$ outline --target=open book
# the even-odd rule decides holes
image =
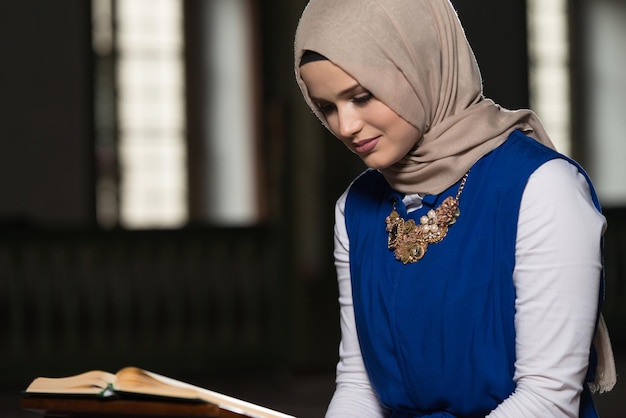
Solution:
[[[26,389],[25,394],[31,394],[86,395],[91,395],[103,397],[120,396],[127,394],[144,395],[203,402],[214,404],[223,409],[239,414],[244,417],[265,418],[295,418],[289,415],[254,404],[160,375],[135,367],[127,367],[120,370],[116,374],[98,370],[89,371],[75,376],[57,378],[43,377],[36,378]]]

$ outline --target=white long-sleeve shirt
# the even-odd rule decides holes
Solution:
[[[596,320],[601,264],[600,239],[606,227],[606,219],[594,208],[587,181],[573,165],[562,159],[556,159],[545,163],[532,174],[524,191],[520,208],[513,280],[516,291],[515,313],[516,345],[515,379],[516,387],[514,393],[489,414],[488,418],[534,417],[541,418],[578,416],[580,395],[588,364],[589,349]],[[339,290],[341,341],[339,351],[340,359],[337,366],[336,389],[327,412],[326,418],[376,418],[386,416],[370,384],[363,362],[357,336],[352,299],[349,259],[349,244],[344,215],[347,191],[337,200],[335,218],[335,260]],[[409,195],[403,199],[409,211],[421,208],[421,196]]]

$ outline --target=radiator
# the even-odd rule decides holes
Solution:
[[[148,368],[154,366],[164,369],[205,369],[256,366],[281,359],[284,330],[284,275],[280,269],[278,240],[272,238],[271,230],[263,228],[209,229],[197,231],[25,232],[3,233],[0,239],[0,334],[2,338],[0,361],[3,377],[82,369],[122,367],[131,363]]]

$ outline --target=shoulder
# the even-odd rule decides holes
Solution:
[[[516,170],[533,171],[540,165],[547,161],[556,158],[565,157],[555,150],[544,145],[520,131],[515,129],[500,146],[491,151],[483,157],[480,161],[486,160],[490,166],[500,169],[504,166],[509,169],[506,171]]]
[[[367,190],[373,187],[381,187],[387,183],[384,177],[378,170],[371,169],[367,169],[358,176],[355,179],[352,183],[349,188],[351,190],[359,190],[363,189]]]
[[[582,204],[597,209],[593,212],[599,212],[600,208],[592,185],[586,173],[574,162],[565,158],[558,158],[547,161],[537,168],[529,178],[523,196],[524,207],[534,203],[544,208],[553,207],[569,208],[570,212]]]
[[[484,180],[488,185],[499,193],[519,195],[525,188],[529,179],[538,169],[549,161],[557,159],[567,159],[567,157],[527,136],[520,131],[516,130],[501,145],[484,156],[475,164],[472,170],[475,174],[483,173]]]
[[[347,202],[350,201],[350,206],[357,200],[357,204],[370,196],[372,191],[384,186],[387,183],[381,173],[376,170],[371,169],[367,169],[357,176],[350,184],[337,200],[335,206],[337,212],[343,217],[346,210]]]
[[[356,178],[351,184],[348,189],[346,199],[346,207],[354,206],[358,207],[363,205],[370,204],[380,199],[380,197],[386,194],[390,188],[383,175],[379,171],[371,169],[367,169]]]
[[[569,188],[570,186],[581,185],[587,186],[587,182],[585,177],[580,171],[578,167],[566,159],[562,158],[556,158],[548,161],[539,166],[532,174],[529,179],[529,184],[532,183],[556,191]]]

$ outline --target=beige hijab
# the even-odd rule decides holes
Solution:
[[[299,65],[303,52],[308,49],[322,54],[349,74],[384,103],[419,130],[421,137],[415,138],[416,146],[413,151],[396,164],[381,171],[392,187],[400,192],[438,194],[458,181],[478,159],[501,144],[514,129],[519,129],[547,146],[554,147],[536,115],[529,110],[509,111],[482,97],[482,81],[476,61],[454,9],[448,0],[311,0],[305,9],[298,26],[295,39],[295,69],[297,81],[308,104],[324,123],[323,117],[317,111],[300,76]]]

